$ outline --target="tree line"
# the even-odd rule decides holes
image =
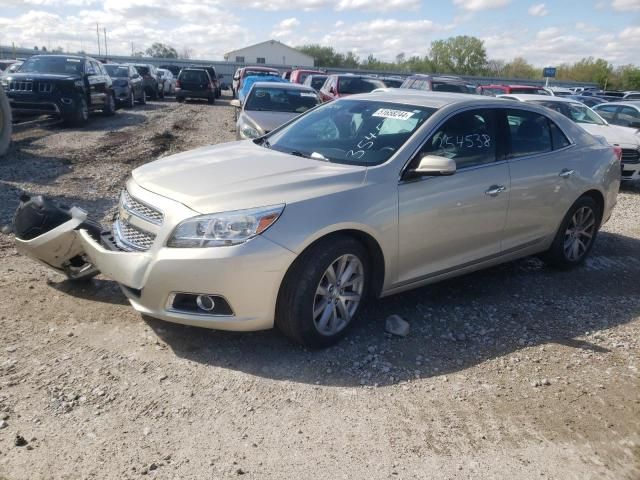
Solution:
[[[371,54],[364,61],[352,52],[341,53],[330,47],[313,44],[296,47],[296,49],[314,58],[315,65],[319,67],[329,67],[380,70],[397,72],[434,73],[479,76],[493,76],[527,80],[542,79],[542,69],[534,66],[521,57],[517,57],[509,61],[489,58],[482,40],[471,36],[457,36],[432,42],[428,53],[423,56],[414,56],[407,58],[404,53],[399,53],[393,62],[380,61]],[[640,90],[640,68],[632,64],[615,67],[605,59],[588,57],[575,62],[557,65],[556,79],[598,83],[601,88],[627,90]]]

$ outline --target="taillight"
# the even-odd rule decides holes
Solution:
[[[181,84],[179,80],[176,80],[176,82],[175,87],[177,88],[181,88]]]
[[[213,83],[209,83],[207,88],[210,90],[213,90],[214,86],[213,87]]]
[[[622,149],[621,147],[616,145],[617,146],[613,146],[613,150],[619,162],[620,161],[622,160]]]

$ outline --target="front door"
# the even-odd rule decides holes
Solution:
[[[457,171],[452,176],[428,177],[412,181],[401,181],[399,185],[399,261],[398,286],[434,276],[499,255],[501,250],[501,241],[506,219],[510,186],[508,165],[502,158],[502,147],[497,138],[497,115],[493,109],[472,109],[452,116],[426,142],[412,163],[417,163],[422,155],[437,155],[456,159]]]

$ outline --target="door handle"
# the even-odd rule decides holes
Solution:
[[[565,168],[559,173],[559,177],[564,178],[568,178],[575,173],[575,171],[571,169],[567,169]]]
[[[485,191],[486,195],[494,197],[503,192],[506,190],[506,187],[502,185],[492,185],[489,189]]]

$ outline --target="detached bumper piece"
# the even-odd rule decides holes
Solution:
[[[100,272],[86,256],[83,246],[76,234],[79,229],[85,229],[92,238],[99,238],[102,229],[101,225],[88,219],[85,211],[76,207],[69,208],[55,203],[41,196],[31,197],[27,195],[23,195],[13,220],[13,229],[16,236],[16,247],[19,252],[37,260],[75,280],[91,278]]]

